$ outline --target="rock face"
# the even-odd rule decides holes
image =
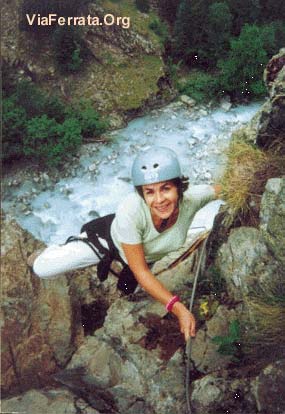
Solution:
[[[285,178],[279,179],[280,178],[269,179],[266,186],[266,190],[262,198],[260,218],[261,220],[260,229],[264,239],[268,247],[276,259],[282,263],[283,267],[285,267]]]
[[[75,343],[78,327],[75,305],[70,295],[67,280],[64,276],[52,281],[41,281],[27,268],[26,259],[29,254],[43,245],[34,239],[30,234],[22,230],[16,223],[5,220],[2,224],[2,315],[3,319],[2,328],[2,394],[19,392],[32,387],[39,387],[46,383],[50,374],[54,372],[68,361],[75,349]]]
[[[151,17],[140,13],[136,10],[135,5],[125,5],[125,11],[130,18],[130,28],[124,28],[120,25],[104,26],[80,26],[83,40],[90,54],[90,58],[84,69],[77,73],[62,75],[56,66],[53,48],[50,35],[46,36],[20,30],[19,25],[22,0],[4,1],[2,11],[3,15],[2,46],[2,57],[9,73],[14,73],[17,79],[30,79],[45,90],[59,94],[67,101],[77,100],[81,98],[90,99],[98,111],[106,115],[118,125],[118,119],[124,120],[120,117],[138,110],[146,104],[153,104],[158,100],[174,96],[166,79],[162,57],[163,51],[158,38],[148,27]],[[104,17],[107,13],[118,17],[122,12],[115,2],[102,1],[100,5],[90,2],[86,9],[79,14]]]

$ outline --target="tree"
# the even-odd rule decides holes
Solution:
[[[171,24],[173,25],[175,21],[178,7],[179,5],[179,0],[159,0],[158,4],[159,8],[159,13],[162,18],[166,20]]]
[[[208,40],[207,49],[209,62],[211,66],[215,65],[218,59],[225,57],[229,46],[229,42],[231,33],[232,23],[232,16],[230,12],[229,7],[225,2],[216,2],[209,6],[208,24],[207,29]]]
[[[252,23],[258,23],[260,16],[260,4],[259,0],[227,0],[231,13],[233,17],[233,21],[232,34],[236,36],[240,34],[241,30],[245,23],[251,24]]]
[[[210,0],[182,0],[182,1],[178,9],[177,17],[174,29],[174,36],[173,55],[177,58],[183,58],[188,63],[204,64],[207,59],[207,22],[207,18]]]
[[[222,89],[226,92],[236,95],[240,97],[249,95],[262,96],[265,92],[265,87],[262,80],[262,76],[264,67],[268,60],[268,56],[264,47],[264,41],[262,29],[255,25],[250,25],[246,24],[243,28],[239,37],[231,40],[231,46],[228,58],[218,62],[218,66],[221,72],[220,81]]]
[[[284,0],[260,0],[261,10],[261,18],[263,22],[270,22],[274,20],[284,21],[285,19],[285,4]]]

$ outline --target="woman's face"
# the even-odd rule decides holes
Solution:
[[[165,181],[157,183],[142,186],[143,195],[146,203],[150,209],[152,215],[163,220],[169,218],[174,212],[178,204],[178,190],[176,186],[170,181]]]

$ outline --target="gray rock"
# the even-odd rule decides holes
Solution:
[[[221,273],[221,277],[226,281],[228,290],[235,300],[244,300],[251,295],[255,296],[260,294],[265,296],[271,292],[275,292],[279,285],[283,282],[283,278],[280,265],[270,254],[261,234],[257,229],[253,228],[241,227],[231,231],[228,241],[222,245],[218,253],[217,265]]]
[[[282,263],[285,268],[285,178],[274,178],[267,181],[265,192],[262,197],[260,215],[260,227],[262,235],[268,247],[276,259]]]
[[[11,412],[37,414],[41,413],[48,414],[58,414],[62,413],[75,414],[81,413],[82,414],[100,414],[97,410],[91,407],[87,402],[73,394],[68,389],[58,388],[60,389],[31,390],[19,396],[2,400],[2,412],[13,413]]]
[[[263,413],[285,414],[285,401],[284,397],[285,383],[285,360],[279,360],[267,366],[255,379],[251,381],[252,390],[257,402],[258,412]]]
[[[191,108],[195,106],[196,105],[196,101],[192,98],[186,95],[181,95],[180,97],[180,101],[186,105],[187,107]]]

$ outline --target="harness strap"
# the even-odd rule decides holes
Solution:
[[[67,244],[74,241],[79,241],[83,242],[88,245],[99,259],[100,260],[97,266],[98,270],[98,276],[101,281],[104,281],[107,277],[109,271],[114,275],[118,277],[119,277],[119,274],[112,269],[111,268],[111,263],[113,259],[114,258],[108,257],[107,258],[105,254],[101,256],[95,248],[93,244],[87,239],[89,238],[82,238],[74,236],[70,236],[66,241],[64,244]],[[103,249],[106,250],[108,253],[108,249]],[[99,274],[101,274],[100,278]],[[108,258],[108,263],[107,261]]]

